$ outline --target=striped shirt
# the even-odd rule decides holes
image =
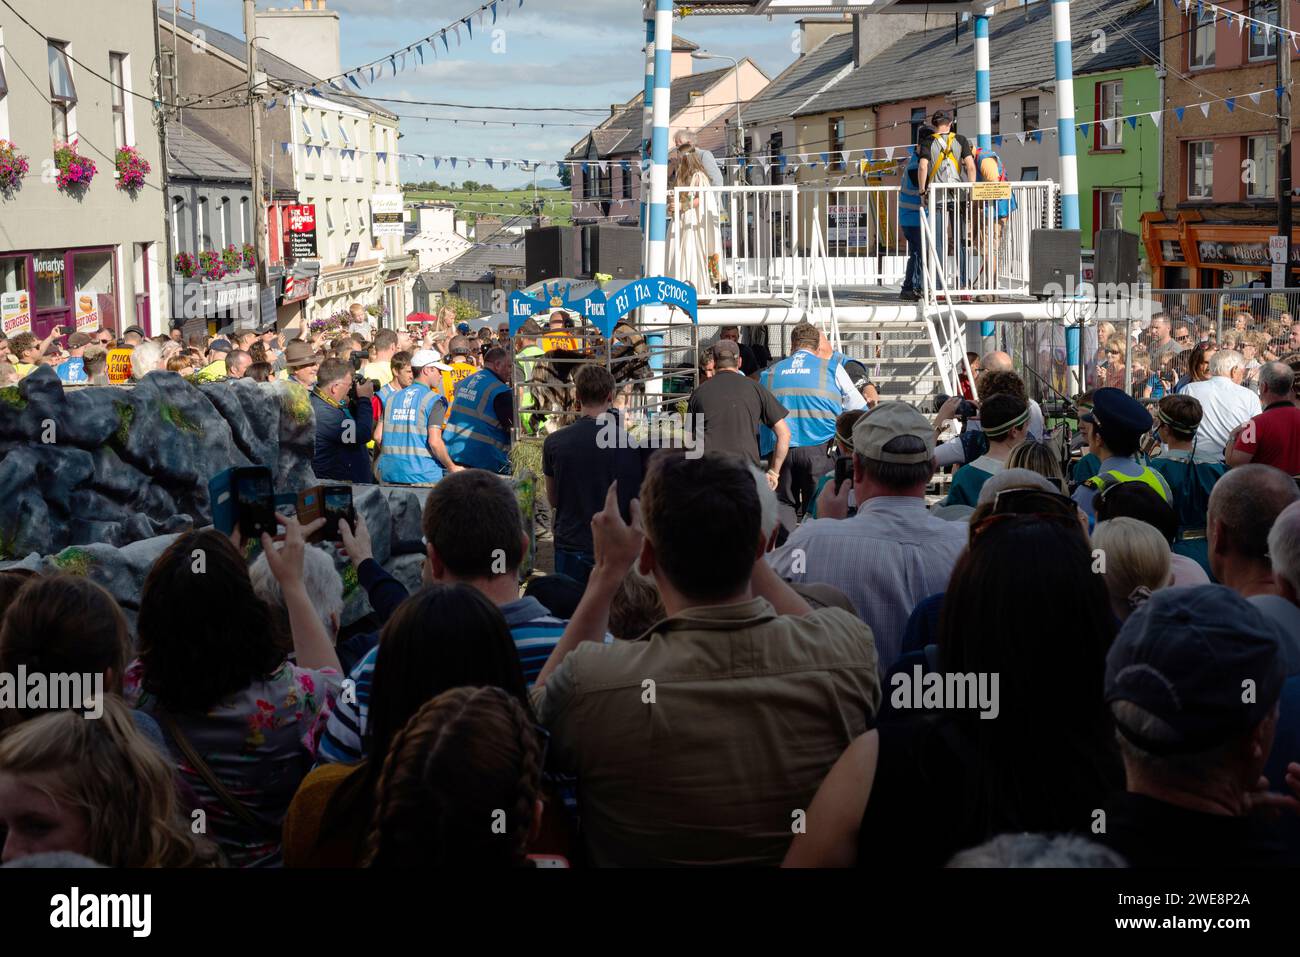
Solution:
[[[349,676],[354,684],[355,700],[345,694],[337,696],[316,753],[318,763],[357,763],[365,756],[363,742],[374,670],[379,648],[375,647],[358,663]],[[500,606],[517,648],[526,683],[531,686],[563,633],[568,621],[553,616],[546,607],[532,597],[524,597]]]

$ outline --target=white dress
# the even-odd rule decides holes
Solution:
[[[710,298],[717,294],[719,285],[727,280],[723,259],[721,224],[716,193],[702,192],[684,192],[679,196],[669,255],[669,267],[674,277],[692,285],[700,298]],[[710,186],[707,176],[696,172],[689,183],[690,188]]]

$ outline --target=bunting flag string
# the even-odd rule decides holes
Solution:
[[[1263,35],[1267,44],[1271,44],[1275,37],[1287,36],[1293,46],[1300,50],[1300,32],[1281,28],[1275,23],[1255,18],[1203,0],[1196,0],[1195,9],[1196,25],[1209,26],[1223,20],[1230,28],[1235,25],[1240,36],[1244,35],[1245,28],[1249,24],[1252,38]],[[1184,16],[1191,17],[1191,0],[1173,0],[1174,4],[1181,9]]]
[[[412,54],[418,60],[420,66],[425,64],[425,44],[434,55],[438,56],[436,42],[441,39],[445,54],[450,52],[448,33],[453,33],[459,47],[461,43],[460,27],[464,26],[470,41],[474,38],[473,21],[476,16],[481,29],[486,16],[490,13],[492,25],[497,23],[499,6],[503,7],[503,12],[508,16],[512,8],[508,0],[490,0],[474,10],[458,18],[440,29],[389,54],[325,79],[326,83],[337,89],[342,88],[333,81],[348,81],[360,91],[362,81],[368,80],[372,84],[378,79],[382,78],[385,64],[391,69],[393,78],[406,70]],[[524,0],[518,0],[514,8],[522,7]],[[399,66],[398,57],[402,60]]]
[[[893,163],[897,154],[907,150],[907,146],[887,145],[865,148],[797,153],[753,154],[743,157],[714,157],[720,166],[757,166],[766,170],[775,165],[783,172],[797,172],[800,167],[814,169],[846,166],[852,160]],[[420,164],[432,159],[436,169],[445,161],[454,169],[461,163],[471,170],[476,163],[483,163],[493,170],[507,170],[513,167],[525,171],[567,168],[590,174],[593,166],[601,175],[610,172],[616,163],[625,174],[631,173],[631,161],[619,158],[558,160],[474,157],[400,151],[391,155]],[[1103,127],[1110,136],[1116,135],[1122,123],[1137,131],[1139,121],[1146,119],[1158,128],[1165,112],[1172,112],[1179,123],[1183,122],[1188,107],[1195,107],[1208,119],[1214,103],[1222,103],[1230,113],[1239,105],[1240,94],[1162,109],[1141,111],[1126,115],[1076,122],[1075,130],[1086,139],[1095,127]],[[1058,129],[1053,126],[993,135],[992,142],[997,147],[1013,137],[1018,143],[1042,143],[1045,136],[1057,135]],[[303,143],[308,154],[319,156],[326,148],[348,159],[363,154],[379,155],[382,162],[391,153],[339,147],[327,144]],[[1263,90],[1244,95],[1254,100],[1270,90]],[[293,144],[281,143],[282,152],[290,153]],[[1279,99],[1283,91],[1280,86],[1271,90]],[[267,109],[276,108],[275,100],[267,103]]]

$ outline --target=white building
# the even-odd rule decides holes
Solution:
[[[32,331],[42,338],[54,327],[102,325],[119,331],[136,323],[152,334],[167,329],[167,238],[162,155],[154,111],[151,69],[158,55],[150,0],[118,0],[110,6],[66,0],[45,0],[38,4],[19,4],[28,23],[7,6],[0,6],[0,139],[11,141],[30,167],[20,186],[0,195],[0,294],[7,294],[9,332]],[[70,141],[98,170],[84,188],[59,188],[54,177],[57,146]],[[133,191],[119,189],[114,167],[119,149],[135,148],[151,168],[141,187]]]

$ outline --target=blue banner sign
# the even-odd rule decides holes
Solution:
[[[648,277],[627,283],[609,299],[601,289],[594,289],[582,295],[573,296],[571,283],[562,290],[558,282],[549,287],[543,285],[540,295],[530,296],[518,290],[510,295],[508,302],[510,335],[516,335],[528,319],[559,308],[580,315],[597,328],[605,338],[609,338],[619,319],[634,309],[648,305],[666,305],[680,308],[696,322],[697,298],[693,287],[681,281],[665,277]]]

